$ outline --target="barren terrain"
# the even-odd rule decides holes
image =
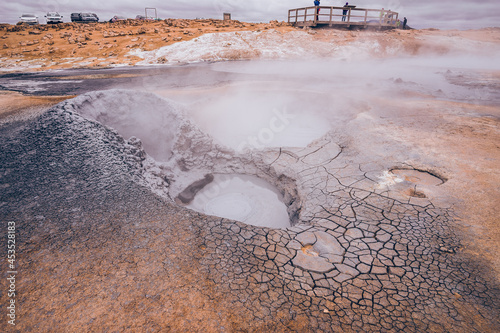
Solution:
[[[213,20],[168,20],[156,22],[129,22],[29,27],[8,25],[0,27],[0,67],[5,73],[0,82],[7,90],[0,92],[0,221],[15,221],[18,229],[17,326],[21,331],[54,332],[100,331],[313,332],[396,331],[415,332],[499,332],[500,232],[498,209],[500,202],[500,70],[493,60],[500,55],[500,28],[467,31],[414,30],[362,31],[296,29],[282,22],[262,24]],[[204,186],[224,174],[257,176],[279,192],[292,226],[285,228],[268,228],[205,214],[183,206]],[[257,148],[244,140],[251,135],[258,138],[267,132],[284,144],[261,139]],[[152,65],[164,67],[153,74],[134,68]],[[2,330],[7,313],[5,305],[0,310]],[[2,245],[0,261],[5,268],[6,248]],[[104,82],[108,85],[96,92],[88,88]],[[4,305],[10,300],[2,290],[0,301]],[[113,65],[131,69],[113,73]],[[76,85],[87,91],[75,97]],[[293,145],[301,135],[309,141]],[[231,200],[244,199],[244,190]],[[252,148],[240,152],[241,142]],[[7,290],[6,280],[2,278],[1,289]]]
[[[80,67],[100,67],[114,65],[133,65],[141,59],[128,54],[130,50],[138,49],[146,51],[153,50],[182,41],[188,41],[207,33],[213,33],[237,31],[258,31],[270,29],[286,32],[294,29],[283,23],[256,24],[233,21],[226,22],[219,20],[189,20],[171,19],[160,21],[142,21],[130,20],[113,23],[82,24],[76,23],[67,23],[58,25],[20,26],[6,25],[0,28],[2,46],[0,53],[2,60],[2,67],[6,69],[27,66],[40,70]]]
[[[293,58],[300,57],[354,59],[371,57],[414,56],[420,54],[439,54],[469,52],[486,53],[500,41],[500,33],[498,28],[484,29],[479,31],[399,30],[382,32],[374,31],[357,31],[296,29],[284,22],[258,23],[248,23],[236,21],[167,19],[159,22],[149,21],[143,22],[132,20],[109,23],[88,24],[68,23],[57,25],[22,26],[5,25],[0,27],[0,68],[7,71],[18,70],[41,70],[71,68],[99,68],[111,66],[128,66],[138,64],[174,64],[204,61]]]

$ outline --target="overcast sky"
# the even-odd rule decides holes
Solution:
[[[117,15],[133,18],[137,15],[144,15],[145,5],[156,8],[160,18],[222,18],[222,12],[230,12],[233,19],[251,22],[267,22],[271,20],[286,21],[288,9],[303,7],[313,5],[313,0],[304,1],[300,0],[277,1],[269,0],[198,0],[194,1],[182,0],[148,0],[141,2],[134,0],[87,0],[83,1],[71,0],[24,0],[8,1],[2,0],[0,4],[0,23],[16,23],[22,13],[35,13],[39,18],[41,23],[45,23],[44,15],[48,11],[57,11],[64,16],[64,21],[69,22],[71,12],[93,12],[97,14],[101,21],[109,20],[112,16]],[[410,26],[418,28],[465,29],[500,26],[500,0],[465,1],[457,0],[397,0],[377,1],[359,0],[349,3],[361,8],[388,9],[399,12],[401,17],[406,16]],[[321,0],[321,6],[341,6],[346,2],[335,0]]]

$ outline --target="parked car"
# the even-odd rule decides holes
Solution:
[[[81,13],[81,21],[86,23],[93,22],[98,22],[99,20],[99,19],[95,13]]]
[[[94,22],[98,22],[99,20],[98,16],[94,13],[72,13],[71,16],[71,21],[74,22],[80,22],[87,23]]]
[[[121,16],[117,16],[115,15],[114,17],[109,20],[109,22],[114,22],[123,20],[127,20],[127,17]]]
[[[20,16],[20,21],[21,23],[25,23],[31,25],[39,24],[38,18],[36,15],[32,14],[22,14],[21,18]]]
[[[45,15],[47,23],[48,24],[54,24],[63,23],[63,19],[62,21],[63,16],[56,12],[48,12],[47,15]]]

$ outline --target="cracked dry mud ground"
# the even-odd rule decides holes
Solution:
[[[413,332],[497,332],[500,294],[497,283],[485,263],[461,250],[462,236],[455,226],[453,210],[441,208],[422,196],[404,196],[407,183],[380,187],[380,171],[393,162],[374,162],[337,138],[328,136],[304,149],[268,149],[262,153],[262,159],[277,174],[294,174],[301,197],[301,220],[290,229],[274,230],[204,215],[182,208],[155,195],[146,187],[139,185],[141,157],[134,146],[103,126],[67,112],[49,112],[35,119],[2,124],[0,137],[2,190],[0,211],[2,222],[16,220],[18,231],[18,322],[12,331],[25,332],[205,331],[304,332],[396,331]],[[6,280],[2,278],[0,303],[6,304]],[[7,251],[3,246],[0,252],[3,266]],[[7,309],[2,305],[0,312],[3,324]],[[430,193],[431,187],[419,186],[419,191]],[[392,174],[386,174],[386,181],[391,182]]]

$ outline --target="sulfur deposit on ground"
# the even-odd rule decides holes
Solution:
[[[154,68],[86,69],[29,73],[9,73],[0,77],[0,85],[13,91],[0,93],[0,220],[17,222],[16,327],[6,327],[7,307],[0,306],[1,331],[42,332],[499,332],[500,277],[498,210],[500,188],[499,72],[467,61],[470,56],[488,66],[488,56],[499,54],[500,30],[462,31],[352,31],[295,29],[279,23],[259,24],[205,20],[170,20],[158,22],[85,25],[68,24],[38,32],[30,27],[4,26],[2,69],[8,72],[137,64],[171,65],[200,62],[195,65]],[[185,207],[198,190],[224,175],[260,178],[279,192],[292,226],[285,228],[267,228],[196,212]],[[318,135],[302,144],[261,144],[273,128],[273,137],[288,133],[288,140],[305,133],[286,131],[308,129]],[[259,146],[239,144],[248,134],[237,135],[254,125]],[[6,246],[0,247],[1,268],[6,267]],[[0,292],[0,304],[10,301],[6,292]],[[253,124],[256,116],[262,116],[265,125]],[[0,289],[9,290],[3,274]],[[29,38],[38,39],[38,44],[28,45]],[[6,239],[6,228],[0,230],[1,239]]]

